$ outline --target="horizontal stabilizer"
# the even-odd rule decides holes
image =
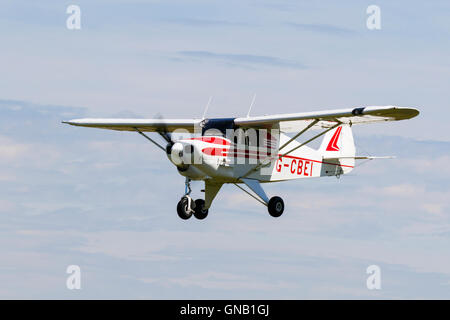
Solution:
[[[338,157],[322,158],[325,160],[329,160],[329,161],[333,160],[346,159],[365,160],[382,159],[392,159],[397,157],[395,156],[358,156],[348,157],[344,156],[342,157]]]

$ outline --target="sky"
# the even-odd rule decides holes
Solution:
[[[0,298],[5,299],[372,299],[450,299],[450,166],[450,137],[447,128],[450,68],[450,19],[450,4],[445,1],[340,1],[147,1],[143,0],[49,1],[6,0],[0,3],[0,197]],[[215,200],[207,219],[182,221],[176,214],[176,205],[184,191],[184,180],[162,152],[137,134],[73,127],[62,124],[61,120],[85,117],[149,117],[200,118],[210,96],[214,96],[207,117],[238,117],[246,114],[254,93],[256,98],[251,115],[300,112],[370,105],[398,105],[418,108],[422,113],[413,120],[353,127],[358,155],[394,155],[398,158],[365,162],[346,176],[268,184],[264,186],[269,196],[282,195],[286,206],[284,215],[276,220],[268,215],[266,208],[232,185],[224,186]],[[374,3],[381,8],[381,30],[366,29],[366,8]],[[81,30],[66,29],[67,9],[72,3],[81,7]],[[78,265],[81,270],[81,290],[67,290],[67,266]],[[376,264],[381,270],[381,290],[368,290],[366,268]],[[193,183],[195,197],[200,197],[201,182]]]

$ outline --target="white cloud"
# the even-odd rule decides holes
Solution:
[[[378,191],[380,192],[387,196],[404,197],[412,197],[423,194],[425,192],[425,188],[423,186],[419,186],[410,184],[402,184],[398,185],[393,185],[385,187]]]
[[[0,182],[11,182],[16,180],[17,179],[15,175],[10,172],[0,172]]]
[[[25,144],[19,143],[18,143],[7,137],[1,136],[0,137],[0,161],[7,163],[15,160],[26,155],[27,151],[29,150],[29,146]]]
[[[41,168],[54,165],[61,157],[61,150],[49,143],[27,143],[19,142],[14,139],[8,137],[0,136],[0,161],[4,163],[10,164],[16,167],[21,166],[39,167]]]
[[[401,235],[406,236],[418,236],[422,237],[435,236],[441,236],[450,233],[450,223],[446,222],[440,224],[428,222],[424,221],[425,222],[418,222],[412,223],[403,227],[398,230]]]
[[[204,273],[194,274],[190,273],[182,277],[166,278],[144,278],[139,280],[147,283],[167,285],[178,285],[184,287],[189,287],[194,286],[207,289],[240,290],[244,289],[251,290],[277,290],[298,288],[298,285],[283,281],[272,281],[269,279],[251,279],[246,276],[229,273],[209,271]]]
[[[444,209],[446,204],[442,203],[425,203],[422,205],[423,209],[432,214],[439,215],[439,216],[443,214],[444,213]]]
[[[0,199],[0,212],[4,213],[8,213],[12,214],[13,213],[16,208],[17,210],[17,206],[14,202],[4,199]]]
[[[402,165],[404,163],[405,169],[409,169],[416,173],[424,174],[429,175],[440,175],[444,176],[450,174],[450,165],[449,167],[450,159],[450,155],[446,155],[437,157],[429,156],[429,157],[418,159],[410,159],[402,160]]]
[[[175,256],[162,254],[166,248],[168,242],[156,240],[155,235],[148,235],[147,233],[135,232],[101,232],[93,234],[85,234],[86,243],[77,249],[82,252],[108,255],[116,258],[147,261],[173,261],[179,259]],[[162,237],[166,237],[168,234],[157,232]]]

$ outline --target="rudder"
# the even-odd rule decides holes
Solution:
[[[320,154],[322,155],[323,163],[322,175],[336,175],[348,173],[353,169],[355,162],[355,146],[351,126],[344,124],[326,133],[319,149]]]

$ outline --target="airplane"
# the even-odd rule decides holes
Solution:
[[[310,112],[229,118],[171,119],[76,119],[62,122],[70,125],[123,131],[135,131],[164,151],[181,175],[185,177],[185,191],[177,205],[177,213],[180,218],[186,220],[193,216],[200,220],[206,218],[212,203],[223,184],[233,184],[266,206],[271,217],[279,217],[283,214],[285,205],[281,197],[275,196],[269,198],[262,187],[264,183],[329,176],[339,176],[351,172],[355,165],[355,160],[382,158],[378,157],[356,156],[355,146],[351,129],[352,125],[410,119],[418,115],[420,111],[414,108],[393,106],[366,106],[315,112]],[[205,199],[192,199],[190,182],[197,180],[204,181]],[[144,132],[157,132],[165,141],[167,145],[161,145]],[[307,145],[323,136],[322,141],[318,150]],[[310,135],[301,142],[297,139],[306,134]]]

